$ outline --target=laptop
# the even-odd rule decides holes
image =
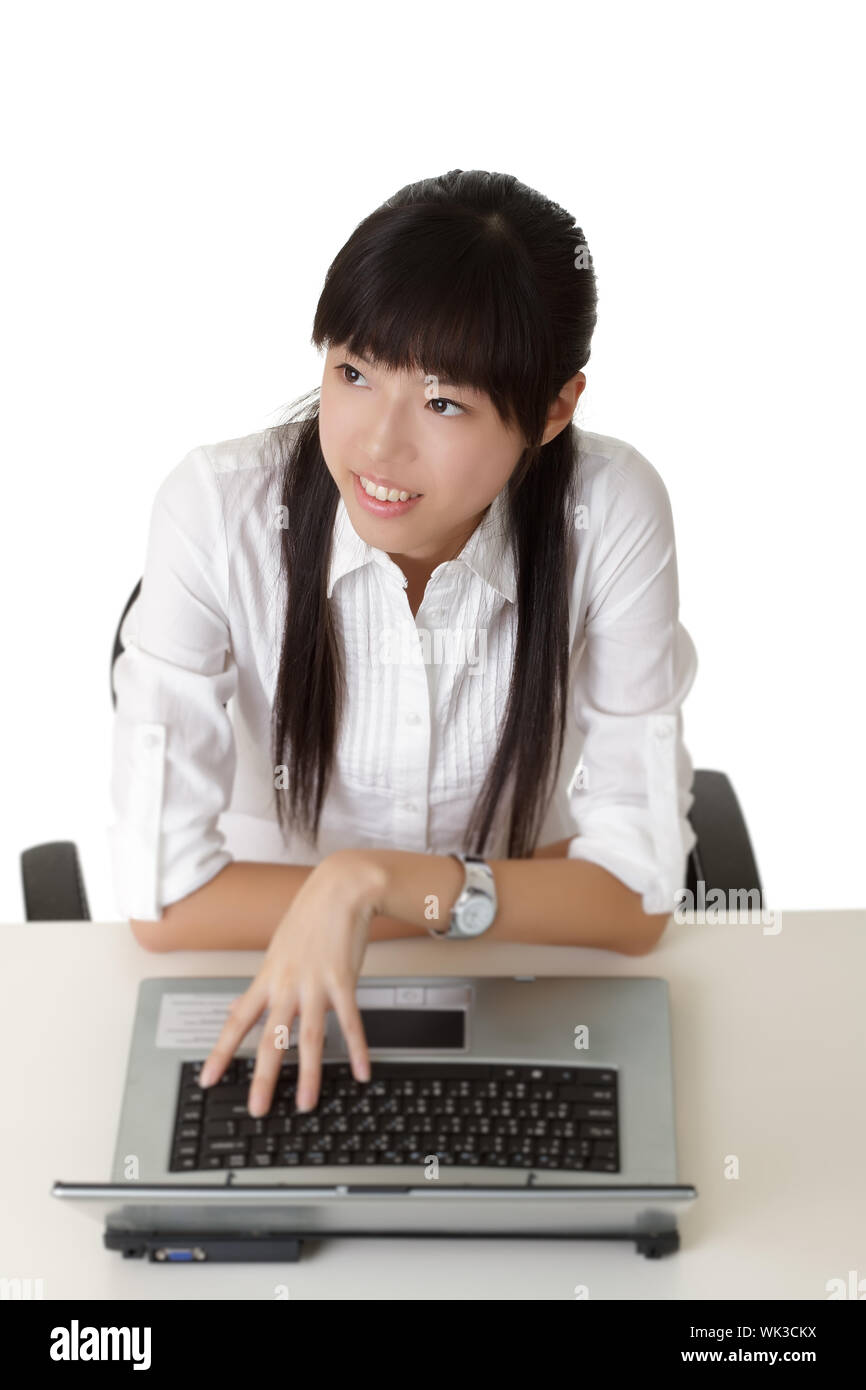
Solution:
[[[313,1111],[297,1112],[297,1018],[268,1114],[251,1118],[246,1101],[266,1013],[247,1035],[219,1082],[203,1091],[196,1079],[222,1028],[231,1001],[250,986],[245,978],[154,978],[140,983],[113,1164],[109,1182],[56,1181],[51,1194],[100,1220],[106,1249],[159,1262],[298,1260],[305,1241],[354,1236],[491,1236],[611,1239],[632,1241],[639,1253],[654,1259],[679,1249],[681,1216],[698,1196],[695,1188],[678,1179],[668,986],[664,979],[589,977],[362,977],[355,988],[371,1059],[371,1081],[356,1081],[334,1010],[327,1012],[319,1099]]]

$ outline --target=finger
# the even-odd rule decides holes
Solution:
[[[257,1117],[267,1113],[271,1106],[275,1087],[286,1052],[291,1027],[298,1010],[297,991],[285,991],[274,1004],[267,1019],[257,1054],[248,1102],[248,1109],[251,1116]]]
[[[266,1004],[266,985],[255,980],[247,991],[232,1001],[226,1021],[215,1045],[205,1062],[199,1077],[199,1085],[208,1086],[219,1080],[241,1041],[259,1017]]]
[[[365,1082],[370,1080],[370,1059],[362,1019],[358,1007],[354,988],[347,984],[331,986],[331,996],[341,1029],[346,1042],[353,1074],[357,1080]]]
[[[314,1108],[317,1102],[320,1087],[321,1063],[325,1030],[327,999],[324,993],[317,992],[301,998],[301,1008],[298,1042],[299,1054],[299,1071],[296,1104],[298,1110],[306,1110]]]

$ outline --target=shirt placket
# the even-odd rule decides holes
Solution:
[[[390,557],[384,556],[388,563],[382,567],[389,573],[388,595],[389,611],[401,639],[400,649],[401,662],[393,668],[396,674],[395,704],[396,718],[394,729],[386,731],[391,752],[393,797],[390,838],[394,844],[415,852],[431,852],[428,836],[431,729],[430,698],[426,668],[420,654],[417,663],[402,660],[403,649],[415,651],[418,640],[417,629],[405,596],[408,581]]]

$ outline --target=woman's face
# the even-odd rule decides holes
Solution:
[[[516,427],[505,427],[488,396],[442,380],[376,368],[337,345],[327,351],[320,397],[319,436],[325,462],[339,489],[355,531],[372,546],[424,561],[453,549],[456,554],[474,530],[485,509],[506,484],[524,449],[524,440]],[[361,498],[361,476],[378,485],[421,495],[411,506],[386,510],[388,504],[374,499],[369,508]]]

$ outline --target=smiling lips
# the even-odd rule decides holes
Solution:
[[[399,488],[395,483],[368,475],[356,474],[364,490],[369,496],[381,501],[407,501],[422,495],[419,493]]]
[[[423,501],[423,494],[410,494],[407,490],[394,487],[386,487],[385,481],[372,480],[364,476],[352,473],[352,477],[356,503],[367,513],[382,520],[388,519],[395,520],[405,516]]]

